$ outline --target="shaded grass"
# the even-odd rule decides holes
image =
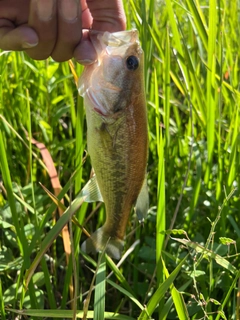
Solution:
[[[104,297],[105,309],[102,303],[98,316],[119,319],[177,319],[221,319],[236,319],[236,299],[239,264],[239,112],[239,3],[225,0],[205,2],[196,0],[170,1],[124,1],[128,28],[137,27],[145,54],[145,78],[149,125],[149,148],[148,179],[151,210],[142,228],[133,214],[129,222],[126,240],[126,251],[137,240],[119,266],[107,257],[106,276],[96,279],[102,284],[95,297]],[[69,288],[73,270],[72,259],[66,264],[61,237],[57,237],[53,245],[45,251],[25,294],[23,289],[24,277],[36,255],[40,252],[43,244],[54,239],[46,237],[56,226],[55,222],[58,217],[53,216],[56,206],[39,185],[39,180],[48,190],[52,190],[46,168],[41,161],[39,151],[29,143],[24,131],[39,141],[43,141],[53,157],[63,189],[57,199],[64,199],[66,209],[88,180],[91,168],[89,157],[85,159],[86,139],[86,125],[82,99],[78,96],[71,72],[67,63],[58,64],[52,61],[33,61],[21,53],[0,53],[0,171],[1,175],[0,212],[0,307],[2,320],[13,316],[7,307],[17,309],[26,308],[30,319],[36,317],[61,318],[72,317]],[[75,275],[78,283],[77,298],[77,310],[84,310],[84,301],[91,284],[93,272],[99,271],[94,260],[82,255],[79,248],[83,229],[73,224],[73,250],[76,263]],[[85,227],[91,232],[103,224],[105,216],[103,205],[95,214],[96,204],[84,204],[76,211],[76,217],[80,225],[85,225],[85,215],[93,215]],[[88,318],[93,317],[94,300],[89,300]],[[168,236],[163,231],[171,226],[175,229],[164,248]],[[228,244],[220,242],[223,237],[230,239]],[[78,64],[76,72],[80,75],[82,68]],[[105,279],[111,271],[111,279]],[[82,313],[78,311],[77,317],[82,317]],[[185,239],[186,231],[189,238]]]

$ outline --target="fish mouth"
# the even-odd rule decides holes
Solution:
[[[108,46],[113,47],[119,47],[125,45],[129,45],[129,43],[133,43],[137,41],[138,41],[139,37],[138,30],[134,29],[132,30],[123,31],[112,33],[105,32],[103,35],[102,41]]]
[[[90,38],[95,49],[98,55],[99,58],[104,49],[106,53],[110,55],[115,54],[116,51],[119,55],[124,55],[125,51],[126,52],[130,45],[135,43],[138,47],[139,53],[142,52],[142,51],[139,40],[139,34],[137,29],[132,29],[134,30],[129,30],[116,32],[112,33],[108,32],[101,32],[93,30],[90,31]]]

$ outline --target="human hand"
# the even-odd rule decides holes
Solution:
[[[79,62],[85,64],[92,62],[96,59],[96,54],[88,37],[88,29],[113,32],[125,29],[125,16],[121,0],[28,0],[0,0],[0,48],[4,50],[13,50],[18,51],[23,50],[32,58],[38,60],[46,59],[50,56],[57,61],[65,61],[73,57]]]

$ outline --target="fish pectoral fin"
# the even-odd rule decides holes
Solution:
[[[135,207],[135,211],[140,222],[144,221],[147,215],[149,207],[149,199],[147,181],[147,174],[146,174],[142,187],[137,199]]]
[[[86,73],[84,70],[78,80],[78,84],[77,86],[79,95],[83,97],[84,97],[85,93],[86,93],[86,89],[87,89],[85,77],[86,77]]]
[[[89,203],[92,202],[98,202],[96,201],[104,202],[98,185],[96,175],[94,174],[84,187],[81,192],[82,192],[82,196],[84,197],[84,201]]]

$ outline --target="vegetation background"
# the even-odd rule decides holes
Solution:
[[[149,146],[148,179],[150,202],[149,214],[143,225],[138,222],[136,216],[132,214],[127,230],[125,253],[118,266],[104,254],[94,259],[83,255],[79,247],[83,235],[81,225],[91,232],[104,223],[104,205],[82,203],[79,192],[89,179],[91,168],[90,160],[86,153],[86,124],[82,99],[78,96],[73,76],[67,63],[56,63],[50,59],[46,61],[33,61],[22,53],[0,52],[0,301],[1,319],[59,319],[63,318],[102,319],[229,319],[239,320],[240,297],[239,292],[240,259],[239,192],[239,153],[240,147],[239,124],[239,101],[240,3],[236,0],[124,0],[128,29],[138,28],[145,55],[145,74],[149,129]],[[83,67],[76,65],[76,71],[79,76]],[[50,192],[63,199],[62,205]],[[61,229],[69,220],[68,226],[61,234]],[[66,214],[59,218],[67,207]]]

